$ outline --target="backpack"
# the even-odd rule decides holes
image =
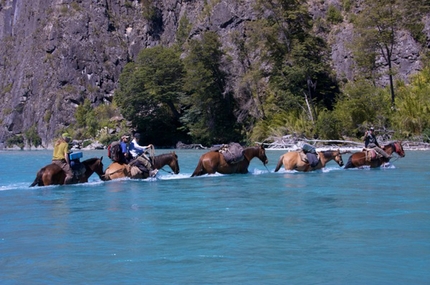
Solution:
[[[302,148],[303,152],[307,154],[308,153],[314,154],[316,155],[317,153],[315,147],[314,147],[310,145],[305,143]]]
[[[112,161],[117,162],[124,162],[125,158],[124,155],[121,150],[121,146],[119,141],[114,141],[116,142],[112,142],[107,148],[108,154],[108,156]]]
[[[242,146],[240,144],[236,143],[231,143],[228,145],[224,145],[218,152],[222,153],[227,163],[232,164],[238,163],[244,159],[244,150]]]

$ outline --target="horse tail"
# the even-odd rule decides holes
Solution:
[[[351,155],[348,160],[347,163],[346,163],[344,168],[346,169],[349,168],[353,168],[355,167],[352,162],[352,155]]]
[[[41,176],[42,178],[44,168],[38,171],[35,179],[31,185],[29,186],[32,187],[33,187],[37,185],[38,186],[43,186],[42,183]]]
[[[198,164],[193,173],[191,176],[192,177],[201,175],[203,170],[202,159],[199,159],[199,160]]]
[[[281,155],[278,162],[276,167],[274,171],[275,172],[279,171],[279,170],[281,167],[283,163],[283,155]]]

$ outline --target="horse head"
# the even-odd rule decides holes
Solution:
[[[333,158],[336,163],[340,166],[342,167],[344,165],[341,153],[339,149],[337,150],[332,152],[334,158]]]
[[[179,166],[178,157],[176,153],[174,152],[170,152],[172,153],[167,153],[158,155],[153,157],[153,163],[155,168],[160,169],[164,166],[167,165],[171,168],[174,174],[178,174],[180,170]]]
[[[178,161],[178,157],[176,153],[174,152],[173,152],[170,154],[172,158],[169,164],[170,167],[174,173],[175,174],[179,174],[180,170]]]
[[[404,157],[405,157],[405,153],[401,143],[400,141],[397,141],[393,143],[394,147],[394,152],[396,152],[399,156]]]
[[[405,153],[402,146],[401,142],[397,141],[395,142],[389,143],[389,144],[384,146],[383,149],[385,151],[390,155],[395,152],[396,153],[401,157],[404,157],[405,155]]]
[[[263,144],[257,146],[258,148],[258,158],[262,161],[263,165],[266,165],[268,163],[268,159],[266,155],[265,149]]]
[[[103,170],[104,166],[102,162],[103,156],[99,159],[100,158],[94,158],[84,161],[84,163],[86,166],[86,168],[92,173],[89,173],[88,177],[93,173],[95,172],[103,182],[105,179],[104,172]]]
[[[103,179],[104,177],[104,173],[105,175],[103,168],[104,170],[104,166],[102,162],[103,156],[101,156],[100,160],[99,158],[99,163],[97,165],[94,170],[98,175],[101,178],[99,179]]]

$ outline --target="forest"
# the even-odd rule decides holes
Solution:
[[[247,41],[237,40],[236,45],[240,47],[240,52],[235,59],[228,56],[216,32],[210,30],[203,32],[199,38],[189,39],[190,23],[186,16],[182,17],[176,36],[176,44],[169,46],[157,46],[143,49],[136,60],[128,63],[123,70],[112,103],[93,108],[88,100],[79,106],[75,115],[76,123],[69,127],[76,138],[94,138],[105,144],[122,134],[137,131],[144,134],[144,141],[159,146],[173,146],[179,141],[186,143],[198,143],[207,146],[235,141],[244,144],[269,141],[273,138],[293,134],[299,137],[336,140],[358,140],[371,125],[380,133],[392,139],[403,139],[430,142],[430,62],[424,53],[422,69],[407,80],[398,80],[392,51],[400,45],[399,32],[406,31],[422,44],[425,52],[426,39],[423,30],[422,16],[428,14],[430,5],[424,0],[383,0],[379,1],[363,0],[361,14],[345,13],[354,1],[343,1],[344,12],[330,6],[325,23],[313,20],[304,1],[256,1],[261,13],[268,10],[272,12],[247,25]],[[341,21],[348,21],[354,25],[354,33],[350,48],[353,53],[357,71],[353,80],[346,80],[335,74],[330,65],[330,50],[320,31],[330,24],[335,24]],[[229,68],[231,60],[239,60],[244,71],[240,77]],[[378,83],[383,76],[389,79],[385,87]],[[112,120],[114,116],[125,117],[123,121]],[[121,132],[112,133],[107,130],[120,128]],[[232,78],[239,83],[232,86]]]

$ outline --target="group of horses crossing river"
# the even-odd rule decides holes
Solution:
[[[315,161],[310,161],[304,160],[298,151],[290,151],[280,156],[274,172],[278,172],[283,165],[286,170],[291,170],[307,172],[324,168],[329,161],[334,160],[340,167],[349,168],[356,168],[366,166],[372,168],[379,167],[385,163],[389,162],[389,159],[379,156],[374,150],[368,149],[353,153],[344,166],[342,154],[347,153],[336,150],[316,151]],[[258,145],[244,148],[241,156],[239,160],[233,163],[228,163],[221,151],[217,150],[212,150],[205,153],[201,156],[191,177],[217,173],[224,174],[244,174],[248,173],[248,168],[252,159],[258,158],[267,169],[268,160],[265,149],[263,145]],[[92,174],[96,173],[102,181],[106,181],[121,178],[145,179],[150,176],[145,172],[139,172],[133,171],[133,167],[127,164],[122,164],[115,162],[111,163],[104,172],[103,157],[86,159],[82,163],[80,174],[75,177],[72,183],[85,183]],[[39,170],[34,181],[30,186],[63,185],[65,178],[65,174],[63,170],[55,164],[49,164]],[[155,168],[161,169],[165,166],[169,166],[173,174],[177,174],[180,172],[178,155],[174,152],[170,152],[152,157],[152,162]],[[389,155],[396,153],[401,157],[406,156],[400,141],[396,141],[386,145],[382,148]]]

